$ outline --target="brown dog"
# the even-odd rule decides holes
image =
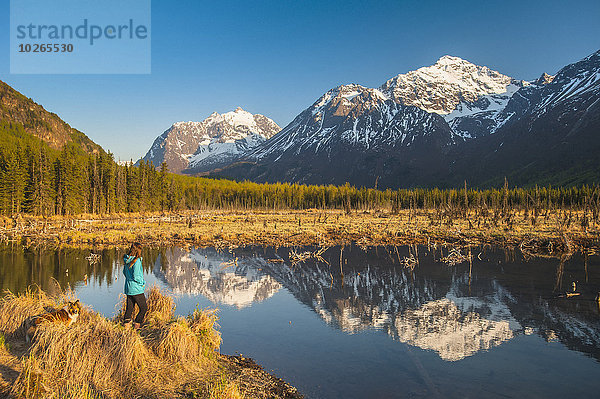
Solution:
[[[67,303],[64,308],[55,310],[41,315],[35,316],[31,319],[29,326],[26,333],[26,341],[29,343],[39,325],[47,322],[58,323],[62,323],[68,326],[77,320],[81,309],[81,306],[78,299],[77,301]]]

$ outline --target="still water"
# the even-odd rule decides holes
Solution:
[[[450,267],[440,261],[448,249],[398,247],[364,249],[353,247],[327,249],[320,258],[294,264],[290,263],[290,249],[236,249],[230,250],[170,248],[144,251],[145,280],[170,292],[176,299],[177,313],[186,315],[196,307],[218,307],[223,341],[221,353],[242,353],[289,382],[310,398],[391,398],[414,397],[496,398],[517,397],[597,397],[600,387],[600,313],[596,296],[600,290],[600,257],[576,254],[568,259],[542,258],[527,259],[517,250],[474,248],[472,266],[467,262]],[[91,251],[101,255],[100,262],[92,264],[87,260],[90,250],[32,250],[0,246],[0,288],[22,293],[32,282],[51,292],[57,285],[73,287],[80,299],[94,310],[112,317],[124,284],[121,272],[121,252],[113,250]],[[411,270],[400,262],[412,252],[420,262]],[[567,297],[574,289],[581,295]]]

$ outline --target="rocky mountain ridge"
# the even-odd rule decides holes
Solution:
[[[592,183],[600,178],[600,166],[591,154],[600,148],[600,138],[592,133],[598,126],[598,52],[579,62],[565,67],[554,76],[545,73],[532,82],[515,79],[484,66],[479,66],[455,56],[443,56],[433,64],[389,79],[376,89],[356,84],[341,85],[326,92],[277,134],[278,126],[262,115],[264,127],[244,113],[244,123],[236,124],[216,113],[202,122],[178,123],[158,138],[144,159],[165,159],[173,171],[262,182],[282,181],[307,184],[340,184],[384,188],[415,187],[454,187],[467,181],[473,185],[488,186],[503,182],[505,175],[517,184],[575,184]],[[557,174],[555,164],[564,158],[575,164],[566,172]],[[228,126],[243,126],[241,132],[225,134]]]

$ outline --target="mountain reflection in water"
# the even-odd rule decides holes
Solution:
[[[502,345],[520,335],[537,335],[548,341],[557,341],[572,349],[600,360],[600,322],[598,304],[594,299],[600,289],[600,257],[577,254],[564,261],[548,258],[525,259],[518,251],[497,249],[474,249],[475,259],[470,276],[468,263],[450,267],[438,261],[448,249],[418,247],[419,263],[413,271],[402,266],[399,259],[409,253],[409,248],[377,248],[365,250],[352,246],[342,250],[342,275],[340,271],[340,248],[330,248],[322,255],[324,261],[309,260],[295,265],[289,261],[290,249],[251,248],[222,252],[210,248],[186,250],[178,248],[145,249],[143,255],[145,272],[148,278],[168,287],[177,296],[204,297],[218,306],[229,306],[242,312],[257,304],[273,300],[278,293],[286,291],[330,326],[350,334],[368,330],[383,331],[393,339],[411,346],[433,351],[444,361],[457,361]],[[120,270],[122,252],[112,249],[93,252],[101,254],[100,263],[90,264],[86,259],[90,250],[62,249],[58,250],[26,249],[19,246],[0,246],[0,288],[22,293],[32,283],[50,291],[55,289],[54,279],[63,287],[75,287],[83,301],[106,313],[113,312],[114,304],[106,300],[109,296],[115,303],[123,283]],[[567,299],[565,293],[571,291],[573,281],[581,295]]]
[[[370,329],[382,330],[394,339],[412,346],[434,351],[444,360],[455,361],[498,346],[518,335],[536,333],[548,340],[559,340],[569,347],[599,359],[600,335],[597,305],[592,297],[599,287],[598,272],[583,271],[581,256],[562,265],[562,282],[556,282],[556,259],[533,259],[525,263],[516,253],[497,250],[482,251],[482,261],[476,261],[470,278],[468,264],[451,267],[439,262],[440,250],[420,249],[420,264],[412,271],[401,266],[398,258],[385,248],[364,251],[358,247],[344,248],[342,265],[344,276],[340,274],[340,248],[330,248],[323,256],[326,263],[313,260],[293,265],[288,260],[289,249],[255,251],[238,249],[231,253],[221,253],[213,249],[171,250],[162,253],[154,266],[154,273],[178,294],[202,295],[214,303],[234,306],[240,309],[269,298],[284,286],[298,301],[309,307],[328,324],[349,333]],[[582,296],[575,298],[560,298],[561,294],[571,289],[569,278],[577,280]],[[272,262],[281,258],[284,262]]]
[[[247,262],[242,261],[238,263],[232,257],[212,249],[207,249],[187,251],[179,248],[174,248],[163,255],[163,259],[156,263],[153,271],[156,276],[169,286],[174,294],[202,295],[215,304],[223,304],[237,307],[239,309],[245,308],[255,302],[260,302],[274,295],[282,286],[270,276],[264,274]]]

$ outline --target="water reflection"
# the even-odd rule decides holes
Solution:
[[[442,250],[419,249],[419,264],[413,271],[402,266],[395,252],[384,248],[365,251],[356,247],[346,247],[340,260],[340,248],[331,248],[323,254],[324,262],[312,260],[298,264],[289,263],[289,249],[236,249],[232,253],[206,249],[185,250],[177,248],[144,251],[144,268],[177,295],[202,296],[219,306],[230,306],[241,311],[266,300],[283,290],[317,314],[328,325],[350,334],[366,330],[384,331],[394,340],[435,353],[444,361],[456,361],[502,345],[520,335],[537,335],[549,341],[559,341],[567,347],[600,360],[600,328],[598,305],[594,298],[600,287],[599,257],[575,256],[570,259],[533,259],[526,262],[517,251],[476,249],[479,256],[470,273],[468,264],[449,267],[439,262]],[[85,276],[95,285],[111,285],[120,274],[120,251],[100,250],[101,263],[91,264],[86,260],[89,250],[29,250],[18,247],[1,247],[0,252],[0,287],[21,293],[32,282],[52,291],[51,279],[56,279],[63,287],[86,284]],[[564,294],[574,281],[581,296],[567,299]],[[399,254],[408,254],[408,248],[401,248]]]
[[[383,330],[395,340],[424,349],[433,350],[444,360],[455,361],[495,347],[520,334],[538,334],[549,341],[557,340],[569,347],[599,358],[600,328],[597,317],[598,311],[593,298],[600,281],[597,274],[583,276],[580,259],[560,260],[560,279],[582,280],[578,286],[582,293],[577,299],[565,298],[554,273],[557,259],[534,259],[527,263],[513,251],[483,251],[483,260],[477,263],[471,277],[466,265],[450,268],[436,261],[441,255],[421,249],[420,265],[413,271],[405,268],[386,250],[381,248],[365,252],[358,248],[345,248],[342,267],[344,276],[339,271],[339,248],[332,248],[323,255],[327,263],[312,261],[293,265],[287,260],[288,249],[254,251],[238,250],[233,253],[219,253],[213,249],[198,249],[187,252],[179,250],[169,252],[159,274],[176,293],[201,294],[217,304],[226,304],[242,308],[270,297],[283,286],[299,301],[309,307],[327,323],[348,333],[371,329]],[[230,266],[226,263],[236,258],[238,263]],[[280,258],[285,262],[269,261]]]
[[[512,298],[501,285],[493,281],[493,286],[479,297],[472,297],[463,291],[467,288],[468,275],[457,273],[451,275],[445,265],[431,263],[424,265],[427,259],[421,260],[421,267],[446,268],[441,275],[432,277],[427,274],[419,275],[375,253],[363,255],[361,250],[345,251],[350,257],[342,278],[341,273],[334,273],[331,265],[335,259],[335,248],[327,264],[274,265],[257,258],[248,260],[249,264],[274,276],[301,301],[312,308],[326,322],[348,333],[369,329],[383,330],[394,339],[420,348],[434,350],[443,360],[456,361],[496,346],[512,338],[521,326],[512,315],[507,305]]]
[[[86,249],[64,249],[26,248],[19,245],[0,245],[0,289],[18,293],[24,292],[29,286],[36,285],[48,292],[52,293],[60,287],[64,288],[71,287],[91,281],[97,286],[112,285],[121,272],[123,250],[119,251],[115,249],[92,250]],[[159,256],[161,252],[145,249],[142,254],[144,259],[143,267],[148,272]],[[92,252],[99,255],[97,262],[91,262],[87,259]]]
[[[228,254],[221,253],[213,249],[208,249],[188,251],[178,248],[163,252],[154,266],[153,272],[158,277],[176,294],[201,295],[218,305],[223,304],[233,306],[240,309],[250,306],[253,302],[260,302],[272,296],[280,289],[281,285],[272,277],[263,273],[249,262],[240,261]]]

